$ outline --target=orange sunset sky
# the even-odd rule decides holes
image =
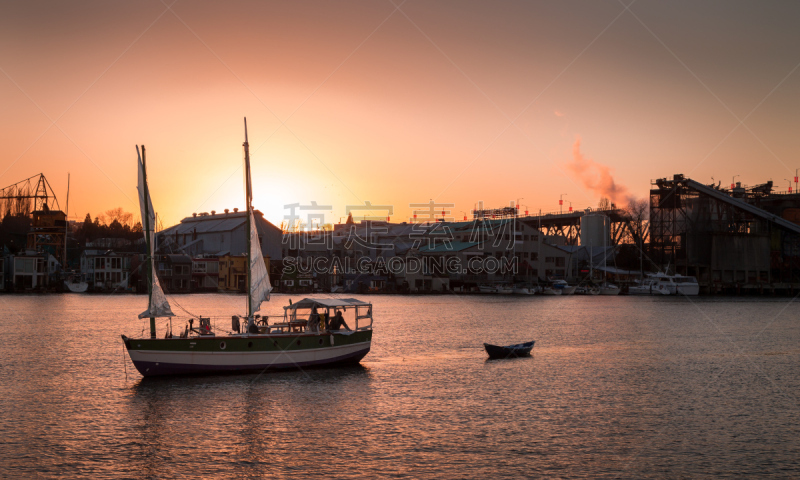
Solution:
[[[135,144],[145,144],[153,203],[166,227],[193,213],[243,206],[242,175],[243,116],[248,118],[254,186],[254,206],[279,225],[290,203],[329,205],[325,221],[337,223],[349,204],[394,205],[393,222],[411,216],[410,203],[454,202],[453,217],[460,217],[478,201],[497,208],[519,197],[530,210],[557,211],[559,194],[576,209],[596,206],[602,192],[597,183],[605,170],[620,187],[616,200],[647,196],[650,179],[682,173],[704,182],[737,180],[752,185],[772,179],[782,191],[800,166],[800,2],[689,1],[418,1],[216,2],[167,0],[127,2],[3,1],[0,10],[0,187],[43,172],[65,208],[67,173],[71,173],[70,218],[75,220],[119,206],[137,215]]]

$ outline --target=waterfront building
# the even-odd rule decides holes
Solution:
[[[481,244],[477,242],[454,241],[452,242],[441,242],[437,245],[433,242],[411,250],[406,261],[406,269],[403,280],[407,285],[408,290],[413,293],[449,291],[451,287],[451,280],[454,287],[459,287],[472,284],[476,286],[487,281],[490,275],[482,270],[476,270],[473,260],[477,260],[479,267],[486,256],[486,252],[480,250]],[[457,265],[458,271],[448,271]],[[415,264],[415,259],[419,259],[419,264]]]
[[[322,272],[313,271],[313,287],[326,291],[342,288],[346,291],[370,290],[391,291],[439,291],[452,288],[473,289],[484,283],[537,283],[551,278],[567,279],[573,271],[570,253],[557,247],[565,244],[565,237],[557,235],[546,236],[529,224],[506,218],[502,219],[483,219],[461,222],[409,223],[392,224],[384,221],[364,221],[357,224],[335,225],[332,231],[290,232],[283,235],[282,255],[304,265],[337,265],[351,268],[344,271],[329,268]],[[294,287],[298,279],[286,277],[279,288]],[[435,266],[454,261],[458,268],[443,271]]]
[[[167,292],[172,293],[188,293],[191,291],[192,269],[192,259],[188,255],[180,254],[159,255],[156,264],[160,281],[163,289]]]
[[[91,291],[111,291],[116,292],[129,290],[132,253],[121,253],[110,250],[87,249],[81,253],[80,262],[80,270],[82,278],[86,280]]]
[[[55,271],[55,267],[58,263],[53,256],[42,252],[36,252],[27,250],[20,253],[6,257],[9,260],[11,268],[9,274],[9,280],[13,291],[18,292],[46,289],[48,287],[50,278],[50,273]]]
[[[318,283],[315,287],[314,280],[314,275],[310,272],[302,271],[295,269],[292,271],[283,273],[279,282],[275,283],[280,286],[280,291],[291,293],[309,293],[319,288]]]
[[[160,252],[180,253],[196,257],[203,255],[211,255],[219,257],[226,255],[243,255],[247,250],[246,214],[235,209],[232,212],[226,209],[224,213],[205,212],[186,217],[178,224],[158,232],[158,247]],[[263,256],[281,260],[281,248],[282,234],[280,230],[264,218],[260,211],[255,210],[254,215]]]
[[[158,278],[163,290],[168,294],[175,293],[187,293],[191,292],[192,279],[192,259],[188,255],[174,254],[167,254],[165,255],[155,255],[155,261]],[[130,276],[130,283],[134,288],[136,292],[147,292],[146,275],[143,273],[147,267],[144,263],[146,260],[146,255],[142,254],[137,254],[131,257]]]
[[[27,236],[27,248],[36,251],[42,251],[61,259],[61,263],[66,263],[64,256],[64,249],[66,222],[66,216],[64,212],[60,210],[51,210],[46,203],[42,203],[41,210],[36,210],[31,213],[32,224]]]
[[[218,290],[222,292],[247,292],[247,257],[244,255],[234,255],[226,254],[218,257]],[[268,272],[271,272],[270,265],[270,257],[264,254],[264,261]],[[270,273],[271,282],[274,287],[279,280],[278,280]]]
[[[213,257],[204,257],[192,258],[192,273],[191,290],[195,292],[216,292],[219,288],[219,258]]]
[[[224,291],[245,292],[247,287],[246,266],[246,256],[242,255],[234,255],[226,254],[219,257],[219,280],[218,287],[220,291]]]
[[[546,247],[559,249],[567,258],[565,264],[569,266],[565,277],[556,277],[569,280],[578,279],[588,279],[593,275],[592,282],[603,282],[602,272],[607,266],[614,265],[616,254],[616,247],[611,246],[599,247],[580,245],[565,245],[549,245]],[[546,265],[550,263],[560,262],[556,256],[553,262],[546,262]],[[549,257],[545,256],[546,261]]]
[[[384,292],[388,290],[388,286],[389,276],[385,275],[377,275],[373,273],[352,273],[343,275],[343,291],[347,293]],[[396,290],[393,285],[391,291]]]

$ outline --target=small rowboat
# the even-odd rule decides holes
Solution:
[[[498,346],[484,343],[484,347],[490,358],[495,359],[499,359],[521,357],[529,356],[535,341],[531,341],[529,342],[506,346]]]

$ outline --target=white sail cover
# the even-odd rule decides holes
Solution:
[[[154,234],[155,214],[149,194],[145,187],[145,174],[141,156],[138,157],[138,185],[140,208],[142,218],[143,230],[145,238],[148,243],[148,250],[147,254],[150,263],[149,267],[152,274],[152,292],[148,309],[140,314],[138,318],[161,317],[170,317],[174,315],[159,282],[153,253],[154,243]]]
[[[250,273],[251,277],[250,286],[250,305],[252,314],[259,311],[261,303],[269,300],[269,295],[272,289],[267,269],[266,268],[260,245],[255,221],[252,206],[249,213],[250,217]]]

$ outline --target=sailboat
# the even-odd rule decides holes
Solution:
[[[284,307],[282,316],[258,315],[262,302],[269,300],[272,288],[261,250],[252,204],[249,146],[246,119],[244,153],[247,247],[247,314],[228,317],[223,322],[230,321],[231,330],[227,333],[212,317],[198,317],[189,319],[185,329],[177,335],[172,334],[172,320],[175,316],[159,283],[154,260],[154,214],[147,184],[145,150],[137,150],[139,174],[139,193],[147,255],[145,266],[148,288],[148,309],[138,317],[150,319],[150,336],[142,338],[121,337],[135,367],[144,376],[194,374],[259,372],[274,369],[287,369],[318,366],[334,366],[358,363],[370,350],[372,334],[372,304],[354,299],[304,299]],[[156,318],[169,318],[169,324],[163,338],[157,338]],[[271,317],[277,317],[277,321],[270,323]]]
[[[64,241],[63,262],[62,266],[66,274],[66,278],[64,281],[64,285],[68,291],[75,293],[83,293],[87,291],[89,285],[87,281],[83,278],[81,274],[74,272],[67,272],[67,248],[69,233],[69,196],[70,176],[68,172],[66,204]]]

